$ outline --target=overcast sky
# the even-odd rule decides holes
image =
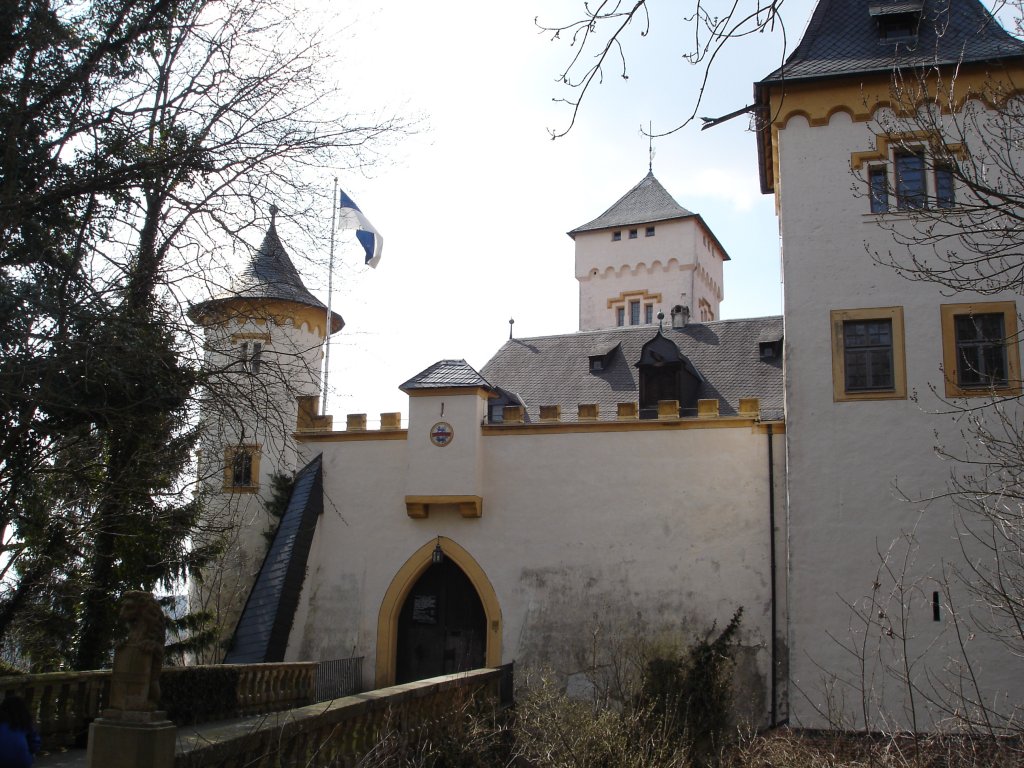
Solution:
[[[336,76],[354,111],[393,111],[422,120],[417,133],[388,148],[373,168],[338,180],[385,237],[384,255],[376,271],[361,266],[361,252],[351,233],[340,234],[334,308],[346,319],[346,328],[332,339],[329,410],[341,428],[346,413],[365,412],[374,428],[382,411],[409,411],[398,385],[441,358],[463,358],[479,370],[507,338],[512,317],[517,338],[571,332],[579,327],[573,243],[565,233],[602,213],[648,172],[648,142],[639,129],[651,122],[656,133],[674,126],[692,110],[701,72],[682,60],[683,42],[694,30],[684,19],[691,5],[677,0],[651,0],[652,33],[642,38],[636,25],[624,35],[629,80],[609,67],[603,84],[589,93],[573,130],[554,142],[547,131],[566,127],[571,111],[552,99],[572,95],[556,80],[574,52],[567,42],[537,31],[535,16],[553,25],[573,19],[583,0],[525,0],[520,2],[356,0],[345,4],[346,19],[326,22],[346,62]],[[745,115],[702,133],[697,123],[654,143],[653,172],[681,205],[702,215],[732,257],[725,269],[723,319],[781,314],[778,232],[772,196],[760,195],[754,138]],[[699,115],[720,116],[752,103],[752,83],[779,66],[785,40],[780,29],[738,42],[716,63]],[[797,43],[812,7],[812,0],[787,0],[783,10],[789,49]],[[308,286],[325,299],[326,273],[314,264],[296,260]],[[291,222],[284,222],[278,230],[287,245]]]

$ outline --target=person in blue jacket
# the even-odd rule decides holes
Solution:
[[[25,702],[20,696],[10,695],[0,702],[0,768],[30,768],[34,760],[34,754],[39,748],[40,738],[33,726],[31,715]]]

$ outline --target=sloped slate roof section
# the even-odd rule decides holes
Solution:
[[[519,394],[531,420],[538,420],[540,405],[560,405],[563,421],[576,421],[579,403],[598,403],[601,419],[615,419],[616,403],[636,401],[638,397],[638,362],[644,345],[657,334],[657,326],[643,325],[553,336],[508,340],[482,369],[483,375],[496,386]],[[664,329],[662,333],[677,346],[680,352],[704,378],[699,397],[720,399],[720,415],[737,415],[740,397],[760,397],[763,418],[782,419],[783,391],[781,359],[761,360],[758,341],[763,336],[782,338],[782,317],[767,317],[686,325],[680,329]],[[604,371],[591,373],[589,365],[591,349],[610,343],[619,342]]]
[[[231,646],[223,663],[258,663],[283,661],[289,635],[305,577],[308,558],[318,519],[323,510],[322,455],[318,455],[298,473],[286,508],[235,630]]]
[[[449,359],[439,361],[405,382],[399,387],[403,391],[458,387],[482,387],[490,390],[492,385],[463,359],[455,360]]]
[[[570,237],[583,232],[613,227],[635,225],[672,219],[694,216],[695,214],[680,206],[650,171],[644,178],[612,206],[597,218],[569,232]]]
[[[1006,32],[978,0],[924,0],[916,38],[901,38],[887,41],[879,39],[877,19],[892,11],[909,10],[910,3],[888,0],[819,0],[802,39],[783,66],[766,77],[763,82],[791,81],[886,71],[899,67],[924,67],[942,64],[991,61],[1024,55],[1024,45]]]

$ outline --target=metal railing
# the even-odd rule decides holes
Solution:
[[[322,702],[354,694],[362,691],[362,668],[363,656],[350,658],[321,661],[317,665],[315,687],[315,702]]]

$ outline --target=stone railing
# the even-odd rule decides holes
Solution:
[[[268,713],[306,705],[315,701],[317,662],[299,662],[295,663],[219,665],[216,669],[237,670],[239,676],[236,691],[238,710],[234,713],[217,714],[212,720]],[[189,668],[167,668],[160,673],[162,681],[173,675],[180,669],[187,672]]]
[[[179,745],[175,768],[239,768],[243,766],[270,765],[283,767],[347,765],[366,753],[388,735],[400,744],[434,724],[449,721],[453,712],[472,701],[483,701],[496,707],[504,704],[502,694],[510,691],[510,668],[476,670],[377,690],[266,716],[256,720],[204,727],[200,733],[179,732]]]
[[[95,718],[108,700],[111,674],[109,670],[99,671],[63,672],[13,676],[0,678],[0,699],[9,695],[18,695],[27,702],[46,749],[84,744],[88,723]]]
[[[0,678],[0,699],[9,694],[19,695],[25,700],[34,718],[46,749],[84,745],[89,723],[97,717],[109,700],[111,670],[50,673],[4,677]],[[306,705],[315,701],[317,661],[296,663],[175,667],[164,668],[160,676],[167,692],[173,689],[175,676],[202,675],[205,669],[222,676],[226,674],[236,680],[236,692],[230,709],[205,709],[203,718],[192,718],[192,722],[213,722],[217,720],[263,714]]]

